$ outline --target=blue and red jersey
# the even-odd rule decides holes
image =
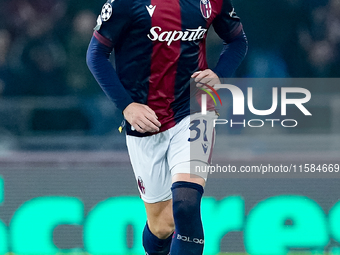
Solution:
[[[227,45],[237,38],[245,38],[240,20],[229,0],[108,0],[104,6],[98,19],[93,39],[101,45],[94,50],[89,46],[88,59],[98,49],[103,51],[107,59],[111,50],[115,52],[115,73],[110,77],[111,83],[100,76],[100,64],[95,64],[96,59],[88,61],[90,69],[105,92],[116,104],[119,109],[123,111],[127,105],[133,102],[146,104],[153,109],[162,125],[160,131],[164,131],[172,127],[182,119],[190,114],[190,78],[193,73],[199,70],[204,70],[208,68],[206,58],[205,41],[209,27],[213,25],[216,32]],[[244,56],[246,49],[241,49],[245,52],[236,52],[241,58],[230,62],[223,60],[222,56],[214,71],[220,76],[224,77],[224,68],[235,70]],[[140,134],[127,125],[127,134],[139,136],[143,136],[151,134]]]

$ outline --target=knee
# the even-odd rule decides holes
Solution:
[[[198,210],[199,210],[199,203],[198,205],[197,201],[193,201],[188,199],[178,199],[174,198],[173,203],[173,209],[174,207],[173,214],[173,215],[176,220],[179,216],[180,217],[190,218],[192,214]]]
[[[153,204],[145,204],[146,206],[147,216],[148,220],[147,224],[149,227],[149,229],[152,233],[154,235],[160,239],[165,239],[171,235],[173,233],[174,229],[174,221],[172,211],[172,203],[171,199],[166,201]]]
[[[177,182],[172,185],[173,199],[173,215],[176,222],[180,221],[184,223],[191,220],[192,218],[200,215],[200,204],[203,192],[203,187],[200,185],[195,183],[181,182]]]
[[[159,222],[150,226],[150,224],[149,223],[149,227],[152,233],[160,239],[165,239],[171,235],[174,232],[175,226],[172,220],[171,222]]]

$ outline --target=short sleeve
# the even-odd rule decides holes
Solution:
[[[236,14],[235,10],[230,0],[222,0],[223,2],[222,8],[221,11],[214,20],[212,24],[215,30],[215,31],[219,36],[221,38],[226,42],[228,43],[242,31],[242,25],[240,19]]]
[[[130,20],[132,5],[132,0],[108,0],[103,6],[100,14],[97,19],[97,24],[94,30],[107,39],[111,42],[113,47],[121,40],[128,28],[130,24]]]

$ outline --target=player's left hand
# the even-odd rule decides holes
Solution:
[[[219,78],[216,73],[215,73],[210,69],[206,69],[202,71],[198,71],[193,74],[192,74],[191,78],[195,78],[195,82],[197,82],[197,87],[203,87],[205,83],[213,87],[216,85],[214,84],[220,84],[220,82]]]

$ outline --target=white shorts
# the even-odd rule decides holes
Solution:
[[[186,117],[173,127],[163,132],[150,136],[144,137],[126,136],[127,147],[141,197],[146,203],[154,203],[171,199],[171,195],[172,176],[179,173],[192,173],[206,179],[208,173],[193,173],[194,164],[207,165],[211,163],[211,157],[214,141],[215,131],[213,127],[213,121],[217,116],[215,112],[208,112],[206,116],[198,113]]]

